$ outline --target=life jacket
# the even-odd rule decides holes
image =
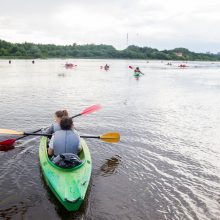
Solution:
[[[52,126],[52,133],[56,133],[54,132],[61,130],[60,124],[58,123],[54,123]]]
[[[53,144],[54,155],[57,156],[60,154],[67,153],[73,153],[77,155],[79,153],[80,145],[80,140],[79,135],[75,132],[77,131],[69,130],[59,130],[54,133]]]

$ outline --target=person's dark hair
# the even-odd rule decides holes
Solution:
[[[60,125],[62,130],[71,130],[73,126],[73,122],[72,118],[68,117],[69,116],[66,116],[62,117],[62,118],[60,122]]]
[[[68,116],[68,111],[66,110],[58,110],[60,111],[56,111],[55,114],[58,118],[62,118],[63,117]]]

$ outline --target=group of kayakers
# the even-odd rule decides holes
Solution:
[[[80,151],[80,137],[76,130],[75,131],[74,126],[72,118],[68,116],[68,114],[67,110],[60,110],[55,112],[54,117],[54,122],[50,127],[45,130],[42,131],[42,133],[50,135],[52,133],[52,137],[49,142],[48,150],[48,154],[51,158],[52,162],[56,161],[56,158],[60,155],[66,153],[77,155]]]
[[[69,69],[70,68],[77,67],[77,65],[70,63],[66,63],[65,66],[65,68]],[[110,66],[107,64],[103,65],[105,66],[100,66],[100,69],[103,69],[107,71],[108,69],[109,71]]]
[[[129,66],[129,68],[134,69],[134,76],[140,76],[140,74],[144,75],[144,73],[142,73],[139,67],[136,67],[135,69],[131,66]],[[70,68],[77,67],[77,65],[70,63],[66,62],[68,63],[65,63],[65,68],[68,68],[66,69]],[[106,71],[109,70],[110,66],[107,64],[103,65],[105,66],[100,66],[100,68],[106,70]],[[35,62],[33,59],[32,61],[33,65]],[[11,60],[9,60],[9,64],[11,64]],[[180,67],[184,67],[186,66],[180,65]],[[166,64],[169,65],[173,65],[170,63]]]

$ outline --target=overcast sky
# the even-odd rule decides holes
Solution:
[[[127,45],[126,36],[128,32],[128,45],[132,44],[142,46],[148,46],[159,49],[172,49],[176,47],[184,47],[197,52],[220,52],[220,0],[115,0],[15,0],[0,0],[0,38],[12,42],[26,42],[64,44],[71,44],[75,42],[79,44],[93,43],[98,44],[109,44],[114,46],[118,49],[124,49]]]

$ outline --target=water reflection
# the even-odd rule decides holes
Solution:
[[[140,77],[141,76],[134,76],[134,78],[138,81]]]
[[[111,159],[106,159],[105,163],[101,166],[100,171],[101,169],[101,175],[104,176],[108,176],[113,174],[117,172],[117,169],[119,165],[121,162],[121,157],[118,155],[116,155],[110,158]]]
[[[0,211],[0,219],[2,219],[9,220],[14,218],[12,217],[18,216],[16,217],[20,216],[21,217],[16,219],[23,219],[22,217],[27,211],[28,207],[24,202],[20,202],[16,205],[12,205],[10,208],[2,209]]]

